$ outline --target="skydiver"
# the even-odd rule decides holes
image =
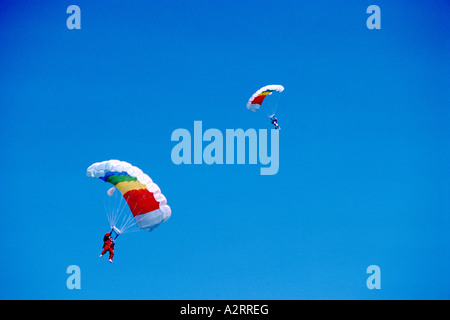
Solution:
[[[281,129],[277,122],[277,119],[274,114],[273,116],[272,114],[271,118],[271,122],[274,126],[276,130],[280,130]]]
[[[105,234],[103,239],[104,243],[103,246],[103,250],[100,255],[101,258],[107,251],[109,251],[109,262],[111,263],[113,262],[114,250],[115,243],[114,240],[111,235],[111,232],[109,232]]]

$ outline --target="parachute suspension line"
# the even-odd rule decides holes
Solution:
[[[121,215],[122,219],[121,218],[120,228],[121,232],[122,232],[126,216],[126,214]]]
[[[113,213],[111,201],[109,198],[106,202],[104,199],[104,206],[107,216],[108,222],[110,225],[111,228],[114,224]]]
[[[126,232],[129,228],[136,224],[134,217],[131,212],[126,212],[126,213],[122,215],[124,208],[125,210],[125,205],[120,215],[122,218],[120,225],[120,232],[122,233]],[[136,204],[133,209],[133,211],[136,207]]]
[[[104,203],[104,207],[106,212],[108,221],[110,225],[111,227],[112,225],[112,223],[110,214],[108,209],[106,205],[106,203]]]
[[[121,227],[121,233],[128,232],[130,228],[136,225],[134,218],[131,213],[129,216],[128,214],[128,219],[126,221]],[[137,229],[136,231],[138,231]]]
[[[280,101],[280,94],[277,94],[277,97],[273,100],[275,100],[275,105],[273,109],[273,114],[276,115],[277,113],[278,106]]]
[[[109,202],[109,206],[110,210],[111,222],[110,220],[111,227],[113,227],[115,223],[115,209],[116,197],[114,194],[113,196],[108,198]]]
[[[123,198],[121,194],[120,196],[120,200],[119,205],[115,213],[116,214],[114,222],[116,223],[119,219],[122,214],[123,211],[125,207],[125,204],[122,208],[122,204]]]
[[[105,202],[105,209],[109,223],[111,228],[115,226],[120,217],[121,213],[124,209],[126,205],[125,201],[123,204],[123,198],[121,194],[119,193],[114,193],[113,195],[108,197],[107,204]],[[120,197],[120,201],[118,200],[118,196]]]
[[[277,102],[274,108],[273,114],[275,114],[276,116],[278,107],[279,102]]]
[[[133,214],[130,214],[129,217],[129,221],[128,219],[124,227],[124,231],[128,232],[129,231],[134,232],[140,230],[137,227],[137,225],[134,217]],[[137,204],[134,205],[133,212],[136,209],[137,205]],[[131,228],[134,227],[133,229],[129,230],[127,230]]]
[[[131,214],[130,214],[128,219],[123,228],[124,231],[126,231],[130,228],[134,226],[136,226],[136,222],[133,215]],[[136,209],[137,205],[136,203],[132,211],[134,211]],[[139,230],[135,230],[133,231],[137,231]]]
[[[112,219],[113,225],[111,226],[114,226],[117,220],[117,211],[116,206],[118,201],[117,200],[117,193],[115,193],[114,196],[114,198],[112,198]]]
[[[112,195],[113,196],[108,197],[107,204],[104,200],[104,205],[108,221],[111,228],[115,228],[119,233],[139,231],[136,225],[133,214],[127,209],[128,205],[126,201],[124,201],[122,194],[119,192]],[[135,205],[133,209],[134,210],[137,205]],[[134,225],[136,230],[133,230]],[[119,201],[118,196],[120,199]]]
[[[131,227],[136,224],[136,222],[133,215],[129,213],[128,218],[123,227],[124,231],[125,231]],[[133,209],[133,211],[136,207],[136,204]]]
[[[117,214],[115,222],[117,223],[122,217],[122,221],[120,226],[122,226],[124,220],[127,215],[126,211],[124,214],[124,210],[126,209],[127,205],[125,202],[122,206],[122,202],[123,198],[121,195],[120,203],[119,207],[116,213]],[[120,227],[120,231],[122,232],[122,227]]]

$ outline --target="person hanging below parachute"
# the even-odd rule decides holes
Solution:
[[[263,87],[254,93],[250,98],[247,103],[247,109],[248,109],[254,112],[260,108],[264,100],[267,96],[272,94],[275,91],[280,92],[280,93],[284,91],[284,87],[280,85],[269,85]],[[275,111],[273,114],[269,116],[271,120],[271,122],[274,126],[276,131],[281,129],[279,125],[278,124],[278,120],[275,116]]]
[[[273,114],[269,116],[271,118],[271,122],[274,126],[276,131],[277,130],[281,130],[281,129],[277,122],[278,121],[276,117],[275,118],[275,114]]]
[[[114,254],[115,240],[111,237],[112,232],[109,232],[105,234],[103,239],[104,243],[103,245],[103,249],[100,255],[101,258],[105,253],[109,251],[109,262],[112,263]]]
[[[109,198],[113,196],[115,189],[119,190],[121,194],[120,201],[125,200],[130,211],[128,217],[122,208],[119,213],[120,205],[107,215],[110,223],[111,231],[105,234],[103,251],[100,256],[109,251],[110,255],[109,260],[111,263],[114,255],[114,248],[117,237],[121,234],[128,231],[133,226],[146,231],[151,231],[170,218],[171,214],[171,209],[167,204],[167,200],[161,192],[160,188],[153,182],[151,178],[140,169],[126,162],[117,160],[110,160],[92,164],[88,168],[86,173],[88,177],[97,178],[114,185],[107,192]]]

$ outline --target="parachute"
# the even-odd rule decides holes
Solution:
[[[168,220],[171,215],[171,210],[164,195],[161,192],[160,188],[153,182],[151,178],[140,169],[126,162],[117,160],[110,160],[96,163],[89,166],[86,173],[88,177],[97,178],[115,185],[106,192],[112,197],[116,188],[118,189],[131,210],[132,218],[127,218],[123,217],[121,227],[116,226],[121,214],[118,214],[119,209],[108,216],[111,227],[118,233],[122,233],[132,225],[136,224],[138,228],[148,231],[151,231],[162,223]]]
[[[254,93],[248,101],[247,104],[247,109],[251,110],[255,112],[256,112],[256,110],[260,108],[264,100],[267,96],[272,94],[272,92],[277,91],[281,93],[284,89],[284,87],[280,85],[269,85],[263,87]]]

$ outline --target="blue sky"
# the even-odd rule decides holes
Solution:
[[[331,1],[256,1],[86,1],[66,2],[0,1],[0,155],[2,167],[0,250],[0,299],[449,299],[450,283],[446,272],[450,269],[449,202],[450,40],[447,1],[348,1],[338,4]],[[280,171],[274,176],[260,176],[260,165],[174,165],[171,159],[171,133],[179,127],[193,132],[194,121],[199,120],[205,129],[271,129],[265,111],[255,114],[244,107],[253,92],[267,84],[282,84],[286,90],[280,95],[277,113],[280,125]],[[137,232],[120,236],[113,265],[98,257],[103,235],[109,228],[104,206],[108,184],[86,177],[85,171],[91,163],[118,158],[141,168],[160,186],[172,209],[172,218],[151,233]],[[81,30],[66,29],[67,7],[73,3],[81,7]],[[381,7],[381,30],[368,30],[366,8],[373,3]],[[368,290],[366,267],[377,264],[381,270],[381,290]],[[77,264],[81,271],[81,290],[68,290],[66,267]]]

